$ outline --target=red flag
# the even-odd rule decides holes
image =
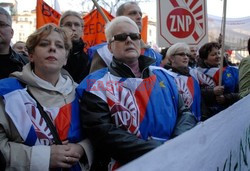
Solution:
[[[97,44],[99,44],[107,41],[106,40],[106,39],[104,31],[105,25],[106,23],[102,16],[98,11],[96,8],[95,10],[94,10],[85,16],[83,17],[84,23],[84,34],[83,39],[86,44],[87,42],[87,47],[85,48],[88,48]],[[108,12],[104,9],[102,8],[103,11],[109,20],[112,20],[114,17]]]
[[[148,22],[148,16],[144,16],[142,19],[142,28],[141,33],[142,39],[146,44],[147,42],[147,36]]]
[[[39,28],[44,25],[48,23],[53,23],[57,25],[58,25],[59,21],[61,15],[46,3],[42,0],[37,0],[36,13],[37,16],[36,17],[37,23],[36,28]]]
[[[85,43],[87,43],[86,49],[85,50],[90,47],[107,41],[105,36],[104,29],[106,22],[96,8],[95,10],[94,10],[83,17],[84,23],[83,39]],[[35,28],[39,28],[44,25],[48,23],[53,23],[57,25],[58,25],[61,14],[60,14],[46,3],[42,0],[37,0],[36,15],[37,13],[37,27]],[[141,31],[142,38],[144,42],[147,42],[147,28],[148,18],[146,15],[144,18],[143,16],[142,33]],[[114,18],[111,14],[104,9],[102,8],[103,11],[107,17],[110,21]]]

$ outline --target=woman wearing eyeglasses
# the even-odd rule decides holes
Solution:
[[[210,89],[210,93],[206,93],[203,97],[203,103],[204,101],[203,109],[203,113],[206,118],[208,118],[214,115],[228,107],[234,103],[239,100],[239,96],[238,92],[239,86],[239,76],[238,69],[235,67],[229,66],[225,61],[224,64],[222,76],[222,86],[219,86],[219,68],[221,55],[220,54],[220,45],[216,42],[211,42],[204,44],[199,50],[199,56],[198,67],[197,69],[205,74],[214,80],[215,84],[218,88]]]
[[[173,76],[174,76],[176,84],[177,84],[179,92],[184,101],[185,105],[190,108],[190,109],[195,116],[198,121],[202,120],[201,99],[201,88],[203,92],[204,91],[209,87],[213,88],[215,85],[214,81],[212,79],[201,72],[200,72],[195,68],[191,68],[188,66],[189,62],[190,49],[188,45],[185,43],[176,43],[169,48],[167,52],[167,55],[169,58],[171,68],[168,70],[171,71]]]
[[[67,71],[61,68],[67,63],[67,55],[71,47],[71,42],[64,30],[53,24],[49,24],[40,28],[28,37],[26,44],[29,54],[30,63],[24,66],[22,72],[15,72],[11,74],[12,78],[2,79],[0,82],[0,147],[6,161],[6,170],[16,170],[23,171],[34,170],[38,171],[66,169],[73,170],[83,170],[87,169],[91,148],[90,144],[87,139],[83,139],[80,123],[79,107],[79,103],[75,93],[76,84]],[[80,160],[84,162],[86,167],[80,168]]]
[[[106,25],[105,30],[109,50],[113,53],[113,58],[110,67],[99,70],[89,75],[85,80],[81,82],[77,89],[78,94],[81,96],[81,111],[83,127],[89,137],[95,146],[97,154],[101,158],[94,165],[96,170],[98,167],[103,169],[109,163],[109,169],[112,170],[142,155],[159,146],[168,140],[192,128],[196,123],[196,119],[185,106],[182,100],[179,96],[178,91],[173,78],[168,72],[160,67],[149,66],[155,61],[148,57],[140,55],[140,38],[139,30],[135,22],[125,16],[121,16],[114,19]],[[105,165],[102,161],[106,161]]]

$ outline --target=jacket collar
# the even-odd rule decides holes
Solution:
[[[129,66],[113,57],[113,59],[111,63],[109,68],[110,72],[114,75],[128,78],[130,77],[135,78],[135,76],[133,72],[132,71]],[[140,55],[139,59],[138,57],[140,71],[142,72],[142,78],[148,77],[149,75],[148,71],[148,67],[156,61],[153,58],[147,57],[143,55]]]
[[[174,68],[176,67],[171,67],[171,69],[172,71],[181,75],[190,76],[189,71],[189,67],[182,67]]]
[[[10,55],[10,59],[19,63],[23,64],[23,65],[27,63],[28,63],[28,58],[23,55],[16,52],[10,47],[9,49]]]
[[[72,46],[71,53],[75,54],[76,53],[82,52],[85,45],[85,44],[81,38],[80,37],[79,41],[75,42],[75,41],[72,42]]]

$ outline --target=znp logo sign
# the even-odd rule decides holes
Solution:
[[[159,46],[164,46],[171,45],[178,42],[185,42],[191,45],[201,45],[207,42],[207,25],[206,4],[205,0],[157,0],[158,4],[157,8],[158,18],[157,22],[158,24],[158,42]]]

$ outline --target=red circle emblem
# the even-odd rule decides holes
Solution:
[[[169,31],[174,37],[181,38],[185,38],[189,36],[193,33],[195,26],[195,21],[193,15],[187,10],[183,8],[177,8],[175,9],[169,13],[168,18],[167,16],[166,24]]]

